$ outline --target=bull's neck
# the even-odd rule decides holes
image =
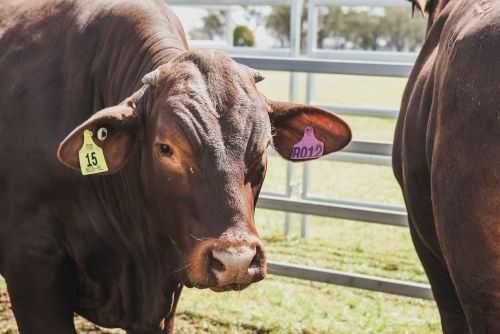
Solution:
[[[141,80],[143,76],[159,66],[168,62],[187,49],[187,43],[182,29],[175,15],[168,9],[161,7],[154,11],[139,12],[141,8],[116,7],[97,18],[91,19],[87,26],[89,31],[99,31],[93,42],[94,55],[91,65],[91,86],[93,90],[93,113],[119,103],[131,95],[142,86]],[[140,200],[143,192],[140,177],[141,145],[136,145],[123,170],[113,175],[101,177],[90,182],[97,201],[95,209],[101,213],[103,219],[112,224],[118,238],[129,239],[125,242],[144,243],[144,240],[129,238],[129,230],[150,220]],[[146,239],[159,232],[143,227]],[[147,242],[136,249],[148,249]],[[82,203],[89,200],[83,197]],[[149,104],[151,99],[146,99]]]
[[[164,312],[172,294],[171,288],[178,289],[173,274],[177,266],[175,250],[168,237],[155,218],[150,216],[142,184],[141,155],[141,146],[136,144],[125,167],[120,172],[107,176],[86,178],[86,184],[77,193],[74,211],[75,225],[68,229],[69,237],[77,245],[81,244],[83,235],[86,239],[84,243],[89,248],[84,250],[85,255],[80,258],[76,255],[83,250],[72,250],[77,266],[83,268],[91,265],[98,273],[102,280],[111,279],[103,276],[122,276],[125,283],[114,288],[121,291],[116,295],[127,294],[127,289],[134,286],[142,289],[132,309],[137,310],[145,322],[152,321],[158,317],[158,312]],[[111,18],[98,27],[100,33],[95,45],[95,54],[91,66],[91,87],[93,87],[93,112],[119,103],[140,87],[142,77],[160,65],[166,63],[187,48],[184,37],[179,33],[174,33],[168,22],[149,22],[140,26],[124,18]],[[94,249],[107,249],[106,258],[95,258]],[[92,310],[92,304],[87,307]]]
[[[158,21],[154,15],[146,23],[139,23],[127,17],[112,17],[105,21],[100,29],[101,33],[97,45],[97,53],[92,67],[94,94],[94,111],[115,105],[127,98],[142,86],[141,80],[143,76],[159,66],[168,62],[187,49],[186,40],[175,16],[167,15],[171,20],[166,20],[162,15]],[[123,246],[132,247],[143,255],[147,254],[151,260],[162,260],[150,258],[155,256],[154,250],[158,247],[164,248],[169,242],[169,238],[163,234],[154,217],[149,216],[143,187],[141,180],[143,172],[141,169],[142,147],[139,142],[130,154],[126,166],[118,173],[100,178],[91,183],[100,207],[101,219],[110,224],[118,239],[123,239]],[[146,98],[144,103],[150,107],[151,98]],[[155,241],[164,241],[164,245],[154,245]],[[141,111],[147,112],[147,107],[141,106]],[[152,92],[148,90],[145,95],[150,96]]]
[[[118,104],[137,90],[141,85],[142,77],[159,66],[168,62],[188,47],[182,30],[173,32],[172,23],[152,20],[146,23],[139,25],[124,18],[115,18],[104,23],[105,27],[97,43],[97,54],[92,66],[94,85],[94,113],[102,108]]]

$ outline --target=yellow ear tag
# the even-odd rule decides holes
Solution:
[[[101,148],[95,144],[92,138],[93,133],[89,130],[84,130],[84,141],[82,146],[79,152],[79,161],[82,175],[88,175],[102,173],[108,171],[108,169],[103,152],[102,148]]]

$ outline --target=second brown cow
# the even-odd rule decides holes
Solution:
[[[426,39],[409,79],[404,95],[396,132],[393,156],[394,172],[403,190],[413,242],[429,279],[440,314],[444,334],[475,333],[500,333],[500,98],[500,3],[496,1],[454,0],[416,0],[419,9],[429,12],[429,22]]]

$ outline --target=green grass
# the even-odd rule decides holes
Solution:
[[[185,291],[177,312],[183,319],[177,327],[181,333],[325,333],[439,333],[438,321],[432,307],[431,302],[356,290],[340,287],[275,277],[269,277],[263,282],[253,286],[239,293],[214,294],[210,292],[190,289]],[[191,324],[195,324],[196,331],[191,331]],[[182,326],[187,319],[186,330]]]
[[[398,227],[390,227],[342,220],[313,217],[308,221],[310,232],[309,237],[305,239],[299,237],[300,222],[297,215],[292,216],[292,237],[283,238],[282,224],[276,224],[277,220],[270,220],[266,219],[269,214],[260,210],[257,215],[262,238],[267,250],[269,259],[315,266],[382,277],[426,283],[427,280],[414,252],[409,235],[406,230]]]
[[[390,204],[404,204],[401,192],[399,187],[393,176],[392,168],[388,166],[358,164],[343,162],[318,161],[311,164],[310,171],[310,182],[309,194],[315,195],[344,198],[385,203]]]
[[[179,305],[176,326],[178,333],[424,333],[440,333],[439,315],[433,302],[269,275],[265,280],[241,292],[216,294],[206,290],[185,289]],[[309,238],[300,238],[300,215],[293,214],[291,236],[283,237],[284,212],[260,210],[256,211],[256,222],[269,259],[415,282],[427,283],[426,277],[413,248],[408,229],[319,217],[309,217]],[[390,167],[315,160],[311,165],[310,194],[402,205],[403,201],[400,190],[395,181]],[[405,80],[396,78],[380,78],[338,75],[315,75],[316,94],[313,101],[355,105],[398,108]],[[352,127],[354,140],[373,140],[392,141],[395,120],[363,117],[345,117]],[[288,100],[288,73],[265,71],[266,80],[259,84],[260,89],[271,99]],[[271,156],[264,189],[268,191],[284,192],[286,188],[286,161]],[[301,73],[298,77],[299,101],[304,101],[306,75]],[[301,182],[302,164],[293,164],[293,182]],[[123,333],[119,331],[106,331],[106,333]],[[0,278],[0,287],[5,285]]]

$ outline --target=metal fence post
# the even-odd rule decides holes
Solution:
[[[307,197],[307,193],[309,184],[310,174],[310,164],[309,162],[305,162],[303,166],[302,185],[302,192],[301,197],[304,199],[308,198]],[[301,220],[301,237],[303,238],[307,238],[309,234],[308,227],[308,223],[309,217],[306,215],[302,215]]]
[[[301,32],[301,19],[303,8],[303,0],[296,0],[291,4],[290,37],[290,57],[296,57],[300,54]],[[291,71],[290,75],[289,90],[289,101],[293,102],[297,102],[297,73]],[[292,178],[293,170],[293,166],[291,162],[287,162],[287,196],[291,198],[293,191]],[[291,214],[287,212],[285,215],[285,236],[290,236],[291,230]]]
[[[296,57],[300,55],[301,37],[301,20],[303,9],[303,0],[297,0],[292,3],[291,8],[290,33],[290,57]],[[290,72],[289,100],[296,103],[297,97],[297,74],[294,72]]]
[[[233,44],[234,23],[232,19],[232,8],[230,5],[227,9],[226,14],[226,20],[225,29],[226,41],[228,45],[232,46]]]
[[[300,55],[301,37],[301,21],[303,6],[303,0],[297,0],[292,3],[291,10],[290,33],[290,57],[296,57]],[[297,102],[297,72],[291,72],[290,74],[289,97],[289,101],[293,102]],[[292,224],[291,223],[291,217],[288,212],[286,217],[288,225]],[[290,169],[290,175],[293,171],[292,163],[288,161],[288,165]],[[291,174],[288,181],[289,187],[291,180]]]
[[[287,164],[286,177],[287,186],[286,190],[286,194],[289,199],[292,195],[293,190],[292,179],[292,165],[289,161]],[[291,214],[288,212],[285,213],[284,230],[284,234],[286,237],[290,236],[291,232]]]
[[[309,0],[308,7],[308,15],[307,20],[308,24],[307,41],[307,56],[316,48],[317,24],[317,8],[314,4],[314,0]],[[303,167],[301,198],[306,199],[308,195],[310,177],[310,163],[306,162]],[[314,89],[314,73],[307,73],[306,86],[306,104],[312,104]],[[301,237],[305,238],[309,235],[308,226],[309,217],[306,215],[302,215],[301,220]]]
[[[302,184],[302,188],[301,195],[302,199],[307,199],[308,195],[309,186],[310,180],[310,169],[311,167],[309,162],[305,162],[303,166]],[[314,88],[314,78],[312,73],[308,73],[306,83],[306,104],[310,104],[312,103]],[[308,223],[309,217],[306,215],[302,215],[301,220],[301,237],[305,238],[308,237],[309,232],[308,229]]]

